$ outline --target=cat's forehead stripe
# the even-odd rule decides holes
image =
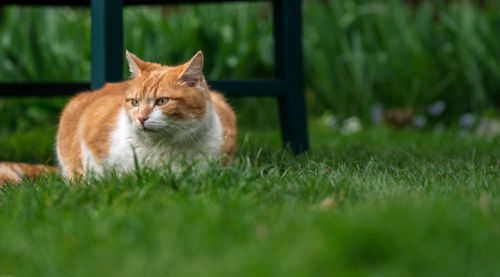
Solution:
[[[149,72],[143,81],[139,91],[135,92],[141,97],[157,97],[162,91],[167,89],[172,86],[172,76],[169,76],[169,68],[165,68],[158,71]]]

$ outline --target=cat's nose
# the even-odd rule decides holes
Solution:
[[[137,120],[138,119],[142,125],[143,127],[145,122],[148,118],[148,116],[138,116]]]

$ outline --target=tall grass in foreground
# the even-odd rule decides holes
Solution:
[[[421,5],[409,6],[402,1],[304,0],[304,40],[308,109],[313,116],[329,110],[341,117],[359,115],[368,120],[370,107],[378,101],[388,107],[412,107],[418,111],[425,109],[426,105],[437,100],[444,100],[448,107],[445,116],[452,118],[465,112],[483,112],[495,108],[500,102],[500,46],[498,2],[491,2],[482,9],[471,1],[454,1],[446,5],[438,1],[423,1]],[[181,63],[201,48],[206,54],[206,74],[211,78],[269,78],[273,76],[272,12],[269,4],[259,3],[215,4],[128,8],[124,12],[125,47],[146,59],[166,63]],[[0,58],[2,62],[0,69],[0,81],[88,80],[90,76],[90,22],[88,9],[7,7],[2,9],[0,25]],[[271,100],[236,99],[232,101],[244,123],[259,126],[273,126],[276,122],[276,107]],[[54,124],[64,99],[45,102],[37,99],[29,103],[33,116],[1,116],[0,124],[11,128],[29,125],[30,122]],[[24,114],[24,100],[0,100],[0,113],[5,114]],[[261,109],[272,112],[262,114]]]
[[[90,180],[85,185],[67,184],[58,175],[0,189],[0,273],[21,276],[350,276],[496,276],[500,269],[500,184],[500,141],[474,137],[459,137],[452,129],[441,132],[407,130],[399,131],[378,126],[346,137],[326,126],[312,125],[311,136],[316,142],[310,155],[296,157],[280,148],[276,132],[241,132],[238,152],[232,164],[226,167],[212,163],[205,172],[186,166],[181,174],[168,174],[148,169],[118,177]],[[11,149],[22,142],[0,138],[0,158],[14,159],[32,152],[27,146],[4,157],[4,148]],[[27,142],[41,144],[40,148],[50,147],[36,137],[24,136]]]

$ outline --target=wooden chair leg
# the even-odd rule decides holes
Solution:
[[[305,101],[304,90],[301,32],[302,28],[301,4],[301,0],[276,0],[274,3],[274,25],[275,47],[275,56],[276,78],[284,79],[286,92],[285,96],[279,97],[280,122],[281,126],[283,143],[290,146],[296,154],[309,150]]]
[[[123,64],[123,0],[91,0],[91,88],[95,90],[103,86],[107,82],[117,82],[122,80]]]

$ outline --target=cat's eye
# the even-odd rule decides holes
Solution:
[[[131,102],[132,106],[138,106],[139,104],[139,100],[135,99],[131,99]]]
[[[160,106],[165,105],[168,101],[170,99],[166,98],[160,98],[156,100],[156,105]]]

